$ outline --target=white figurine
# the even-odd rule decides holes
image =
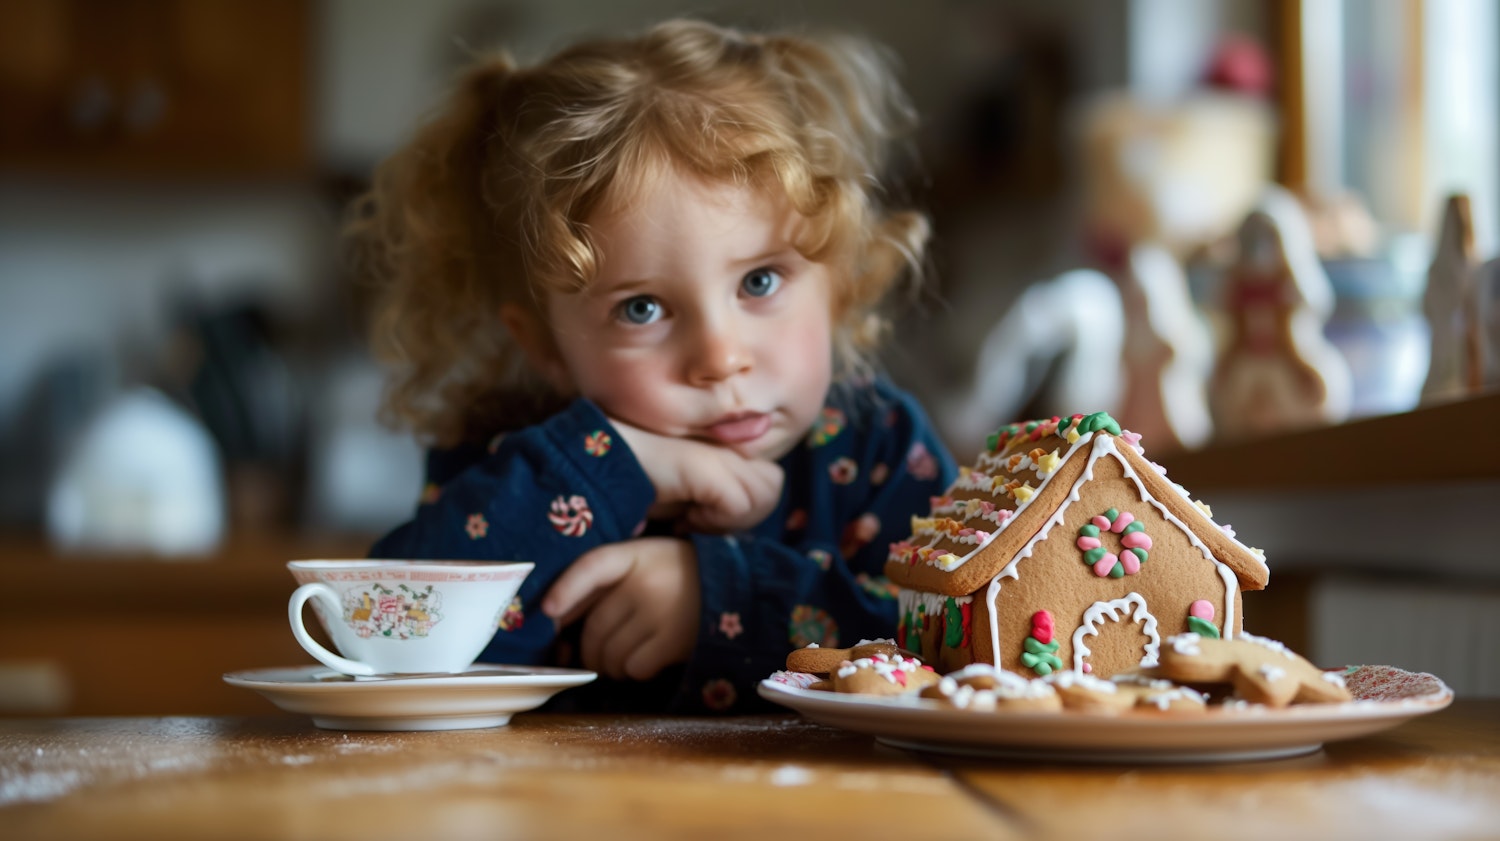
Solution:
[[[1080,268],[1029,287],[987,335],[979,350],[971,389],[944,416],[950,441],[980,441],[998,427],[1014,421],[1035,394],[1044,413],[1066,415],[1082,411],[1115,410],[1123,389],[1121,361],[1125,330],[1125,316],[1115,282],[1100,272]]]
[[[1430,367],[1422,391],[1423,402],[1453,399],[1476,391],[1482,384],[1481,341],[1475,278],[1477,261],[1470,204],[1467,195],[1457,194],[1448,198],[1436,249],[1428,271],[1423,306],[1431,331]]]

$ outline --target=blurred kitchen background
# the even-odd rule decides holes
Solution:
[[[268,656],[305,660],[284,629],[285,559],[361,555],[372,539],[408,516],[421,490],[421,451],[410,437],[376,422],[382,380],[361,339],[367,295],[343,270],[337,240],[342,210],[473,52],[499,46],[533,60],[581,36],[614,33],[680,14],[727,23],[857,31],[891,47],[922,120],[915,157],[895,178],[936,221],[931,276],[922,294],[900,304],[886,370],[925,402],[960,460],[973,458],[987,430],[1021,417],[1107,408],[1145,436],[1147,452],[1272,559],[1271,589],[1247,597],[1247,628],[1280,636],[1323,663],[1384,662],[1433,670],[1464,692],[1500,693],[1500,600],[1487,507],[1500,501],[1500,449],[1488,435],[1500,379],[1496,255],[1500,184],[1500,6],[1490,0],[786,0],[5,0],[0,22],[0,565],[63,606],[0,657],[0,711],[216,711],[251,702],[211,687],[175,688],[170,702],[120,689],[146,647],[171,671],[276,665]],[[118,657],[98,646],[129,631]]]

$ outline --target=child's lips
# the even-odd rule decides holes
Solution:
[[[751,413],[729,416],[706,427],[708,435],[718,442],[729,445],[746,443],[758,439],[769,431],[773,420],[772,415],[764,413]]]

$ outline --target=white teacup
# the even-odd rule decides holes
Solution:
[[[527,562],[372,560],[307,560],[287,562],[288,568],[300,585],[289,601],[289,619],[294,636],[309,654],[335,671],[354,676],[413,673],[458,673],[471,666],[492,638],[507,608],[534,564]],[[311,637],[303,624],[302,607],[310,599],[321,623],[343,656],[328,650]]]

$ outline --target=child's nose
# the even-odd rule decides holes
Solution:
[[[736,325],[725,323],[705,325],[690,350],[688,362],[690,379],[696,383],[715,383],[749,371],[752,363],[752,353]]]

